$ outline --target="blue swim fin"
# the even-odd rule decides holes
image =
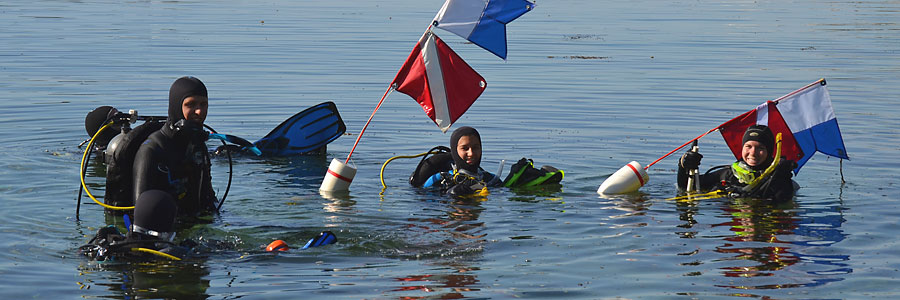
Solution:
[[[338,138],[346,132],[346,127],[334,103],[329,101],[310,107],[296,114],[283,122],[264,137],[253,144],[266,156],[287,156],[301,154],[319,149]]]
[[[332,244],[336,242],[336,236],[330,231],[324,231],[314,238],[309,240],[301,249],[307,249],[311,247],[315,247],[325,245]]]

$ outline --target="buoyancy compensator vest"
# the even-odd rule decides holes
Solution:
[[[133,164],[137,151],[150,134],[159,130],[166,123],[156,120],[149,120],[144,123],[114,138],[107,147],[106,160],[107,166],[106,187],[104,199],[104,203],[113,206],[134,206],[133,177]]]

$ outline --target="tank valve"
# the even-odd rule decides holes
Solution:
[[[129,118],[129,122],[132,124],[136,123],[138,115],[138,111],[133,109],[132,109],[128,111],[130,116]]]

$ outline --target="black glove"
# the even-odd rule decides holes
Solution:
[[[469,184],[463,184],[458,184],[449,189],[448,193],[452,196],[466,196],[474,194],[475,192]]]
[[[687,151],[681,158],[679,164],[681,167],[687,170],[693,169],[697,169],[703,156],[699,152]]]
[[[784,179],[788,179],[792,178],[793,174],[792,172],[797,166],[796,162],[789,160],[783,159],[776,167],[774,174],[776,178]]]

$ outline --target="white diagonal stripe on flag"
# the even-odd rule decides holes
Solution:
[[[448,107],[446,90],[445,90],[443,74],[440,62],[440,58],[435,40],[435,34],[429,34],[423,46],[422,54],[426,70],[427,81],[431,92],[432,103],[435,115],[435,122],[444,133],[449,129],[451,122],[450,113]]]

